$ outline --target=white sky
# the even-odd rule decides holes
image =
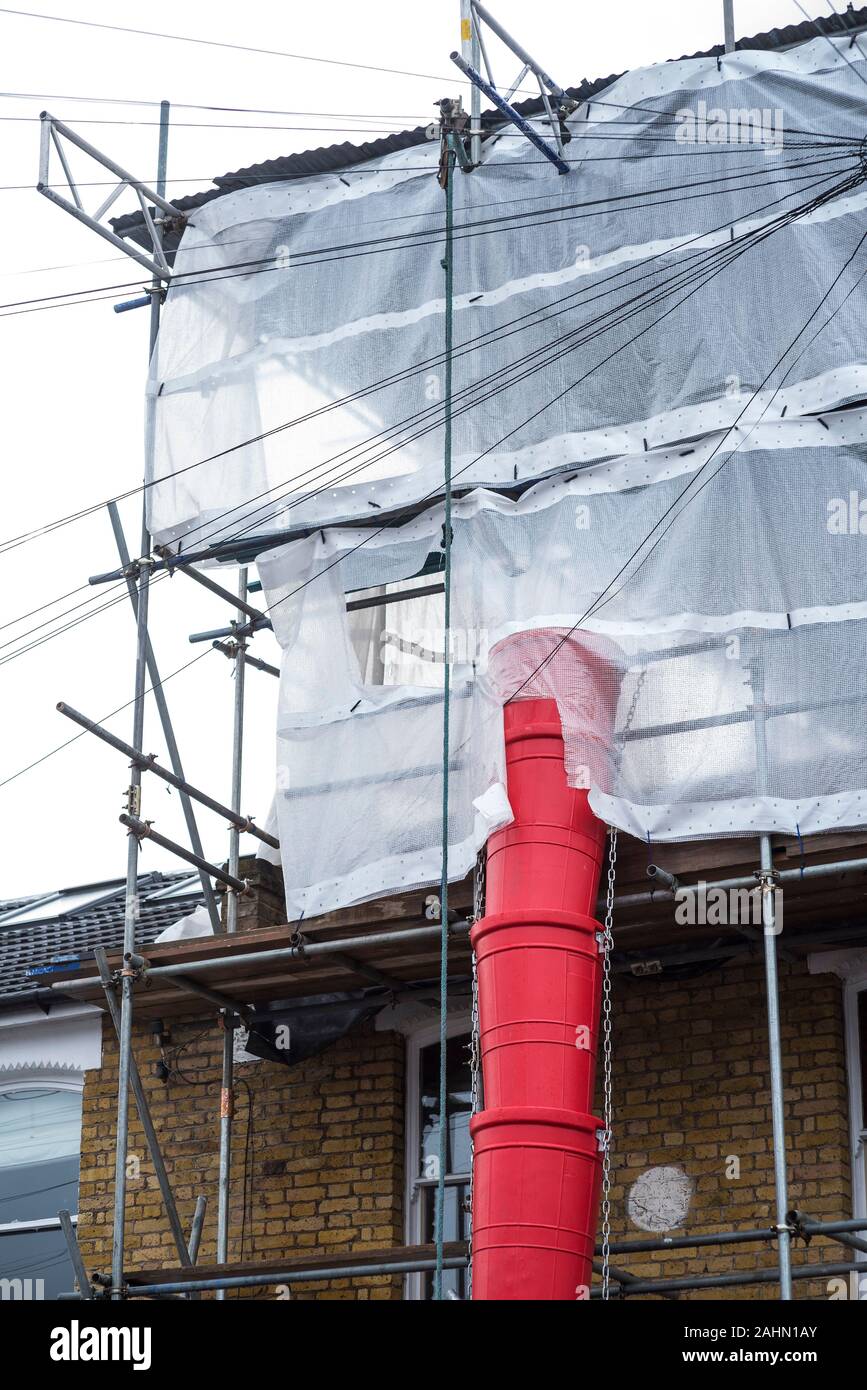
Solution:
[[[428,80],[88,29],[0,13],[0,89],[33,96],[0,101],[0,120],[1,175],[3,203],[0,303],[137,279],[136,266],[36,193],[40,109],[47,108],[140,177],[155,179],[157,132],[153,107],[73,102],[73,95],[275,109],[303,113],[353,113],[346,118],[280,117],[174,110],[169,146],[169,196],[207,187],[214,175],[306,148],[363,138],[355,114],[381,118],[387,130],[432,119],[435,99],[462,91],[447,56],[458,44],[458,0],[332,0],[322,5],[193,0],[171,7],[92,0],[49,0],[45,12],[431,74]],[[109,301],[8,317],[0,326],[2,491],[0,540],[137,485],[142,477],[143,402],[148,326],[147,310],[117,316]],[[117,821],[127,780],[126,761],[88,734],[0,790],[0,899],[123,875],[126,834]],[[564,86],[709,47],[723,38],[723,0],[618,0],[610,6],[578,0],[490,0],[490,9]],[[132,696],[134,627],[127,601],[0,668],[0,782],[78,731],[54,710],[61,699],[98,720]],[[2,625],[118,564],[107,516],[100,513],[0,556],[0,661],[13,649],[5,644],[59,611],[51,608],[16,626]],[[214,652],[165,686],[188,778],[220,799],[229,800],[232,686],[230,663]],[[163,676],[202,650],[187,642],[188,633],[225,624],[228,608],[179,575],[152,593],[151,636]],[[276,680],[249,670],[243,810],[265,820],[273,784]],[[734,0],[738,37],[802,21],[794,0]],[[143,812],[163,833],[186,842],[178,798],[156,779],[145,777]],[[226,825],[202,810],[199,821],[207,855],[218,862],[227,856]],[[155,710],[149,711],[145,747],[169,763]],[[132,551],[138,553],[140,503],[132,498],[123,512]],[[145,844],[141,869],[182,867],[171,856]],[[276,645],[268,634],[256,638],[254,654],[275,661]],[[108,727],[129,740],[133,713],[125,709]],[[491,47],[496,72],[511,76],[512,60]],[[224,123],[308,128],[225,129]],[[63,608],[92,597],[90,589],[68,599]],[[827,13],[823,0],[812,0],[812,13]]]

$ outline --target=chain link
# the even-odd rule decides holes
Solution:
[[[602,1008],[601,1012],[603,1060],[603,1138],[601,1225],[602,1265],[602,1297],[606,1302],[610,1296],[611,1181],[611,1157],[613,1138],[612,1032],[612,978],[613,926],[616,859],[617,855],[617,828],[610,827],[605,919],[602,943],[603,957]]]
[[[640,672],[634,688],[629,707],[621,730],[620,737],[627,732],[631,727],[639,697],[645,681],[647,673],[647,668],[645,665]]]

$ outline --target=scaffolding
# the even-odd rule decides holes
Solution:
[[[179,557],[153,552],[144,515],[138,556],[132,559],[114,502],[108,511],[118,551],[119,569],[91,580],[125,579],[136,625],[132,740],[128,743],[63,702],[59,712],[129,760],[130,776],[121,822],[129,831],[123,952],[114,964],[97,948],[97,976],[57,979],[51,988],[70,998],[93,998],[99,988],[118,1041],[119,1065],[111,1270],[87,1271],[69,1212],[58,1213],[79,1288],[66,1297],[83,1299],[172,1298],[244,1288],[466,1268],[467,1243],[450,1242],[346,1255],[231,1264],[228,1259],[234,1082],[233,1029],[249,1015],[249,1001],[281,998],[290,977],[305,996],[359,981],[394,998],[431,988],[430,949],[444,944],[461,979],[472,974],[467,936],[474,917],[449,912],[444,888],[425,925],[378,931],[358,931],[319,941],[286,926],[286,944],[237,943],[239,899],[250,891],[238,868],[240,835],[247,832],[274,849],[279,842],[244,813],[241,804],[246,669],[277,676],[276,668],[249,654],[253,634],[271,626],[267,614],[249,601],[247,561],[264,540],[231,543]],[[789,1208],[775,904],[780,885],[867,871],[867,856],[777,870],[770,836],[760,836],[755,873],[705,884],[705,889],[757,889],[761,898],[761,930],[742,929],[742,941],[671,953],[677,963],[729,958],[739,950],[753,954],[761,946],[764,964],[774,1165],[775,1219],[768,1227],[612,1243],[596,1251],[609,1265],[612,1297],[671,1296],[693,1290],[778,1284],[781,1300],[791,1299],[793,1281],[867,1271],[867,1258],[792,1267],[792,1242],[825,1235],[850,1256],[867,1255],[867,1218],[820,1222]],[[209,1005],[222,1032],[216,1265],[204,1268],[197,1263],[208,1194],[200,1194],[190,1230],[183,1227],[132,1046],[136,992],[144,985]],[[159,569],[172,569],[205,587],[233,608],[228,626],[191,636],[191,641],[210,642],[234,665],[231,797],[228,806],[187,781],[148,631],[150,577]],[[152,189],[47,112],[43,114],[38,191],[151,272],[142,296],[117,308],[150,307],[149,355],[157,342],[162,301],[173,274],[163,237],[184,227],[184,214],[165,197],[170,110],[161,103],[156,189]],[[444,151],[467,172],[480,162],[481,137],[480,92],[562,173],[569,171],[563,159],[564,117],[571,109],[564,91],[476,0],[462,0],[462,52],[451,57],[473,85],[469,126],[453,105],[443,111]],[[198,871],[214,941],[176,964],[153,964],[141,954],[135,932],[139,847],[147,837]],[[131,1095],[144,1130],[177,1259],[177,1267],[131,1272],[125,1262],[127,1155]],[[642,1278],[619,1264],[637,1254],[750,1245],[776,1245],[776,1265],[751,1271],[675,1278]],[[179,792],[190,843],[188,848],[160,834],[140,816],[143,773],[159,778]],[[87,212],[64,149],[65,141],[115,175],[119,183],[92,214]],[[125,188],[135,192],[150,242],[149,255],[115,234],[102,220]],[[633,908],[673,900],[675,892],[699,892],[656,865],[648,866],[651,885],[643,892],[615,896],[615,909]],[[220,816],[230,828],[227,867],[206,860],[196,821],[195,803]],[[537,80],[553,142],[543,139],[511,105],[511,96],[529,73]],[[483,39],[487,26],[524,65],[504,97],[496,86]],[[761,693],[761,672],[754,668],[752,713],[760,781],[767,776],[766,722],[793,707],[766,707]],[[146,694],[153,693],[168,748],[171,771],[142,750]],[[236,594],[191,566],[197,559],[230,557],[240,564]],[[371,607],[444,591],[438,582],[409,591],[353,600],[350,608]],[[835,938],[825,930],[814,942],[867,940],[867,928],[844,922]],[[69,197],[52,187],[49,164],[52,150],[60,161]],[[154,401],[149,398],[145,453],[154,460]],[[725,51],[735,47],[731,3],[725,3]],[[226,924],[222,924],[212,884],[217,881],[226,888]],[[614,971],[633,968],[628,959],[614,957]],[[628,738],[660,734],[656,729],[630,732]]]

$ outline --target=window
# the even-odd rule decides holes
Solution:
[[[9,1225],[56,1219],[59,1209],[77,1212],[82,1098],[82,1079],[70,1079],[68,1074],[60,1078],[43,1077],[0,1083],[0,1298],[55,1298],[60,1291],[72,1291],[74,1275],[61,1230],[8,1232]]]
[[[433,1243],[436,1192],[439,1169],[439,1067],[440,1053],[437,1023],[418,1032],[410,1041],[408,1050],[407,1189],[407,1239],[409,1244]],[[471,1160],[469,1128],[471,1113],[470,1031],[466,1016],[450,1021],[446,1055],[447,1081],[447,1152],[445,1182],[444,1235],[446,1242],[469,1238],[469,1213],[464,1209],[468,1198]],[[407,1298],[429,1300],[433,1295],[433,1274],[421,1273],[407,1277]],[[443,1297],[462,1299],[466,1297],[466,1271],[462,1269],[443,1272]]]

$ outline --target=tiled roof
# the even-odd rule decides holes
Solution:
[[[171,200],[180,211],[187,212],[219,197],[256,184],[304,178],[351,167],[385,155],[429,143],[425,127],[421,126],[358,145],[347,142],[305,151],[255,164],[214,178],[215,188]],[[867,5],[842,14],[826,15],[737,40],[736,49],[767,51],[791,47],[817,38],[817,24],[823,33],[835,34],[867,28]],[[115,232],[149,247],[150,243],[141,211],[110,220]],[[613,74],[593,81],[585,79],[566,93],[581,102],[613,84],[623,74]],[[543,111],[541,98],[532,98],[515,106],[524,116],[535,116]],[[721,44],[701,52],[683,56],[689,58],[715,57],[725,51]],[[502,118],[496,110],[482,113],[482,125],[492,126],[501,123]],[[174,236],[167,239],[166,250],[176,250],[178,238]]]
[[[0,902],[0,999],[23,995],[50,985],[53,964],[64,958],[66,970],[70,959],[89,960],[97,944],[113,951],[123,944],[125,881],[117,881],[94,886],[94,901],[76,910],[31,922],[2,924],[2,916],[18,908],[43,902],[44,895]],[[153,872],[138,877],[140,914],[137,926],[137,940],[143,945],[149,944],[165,928],[192,911],[203,899],[197,884],[192,883],[190,893],[155,900],[153,895],[190,879],[189,873],[167,874]]]

